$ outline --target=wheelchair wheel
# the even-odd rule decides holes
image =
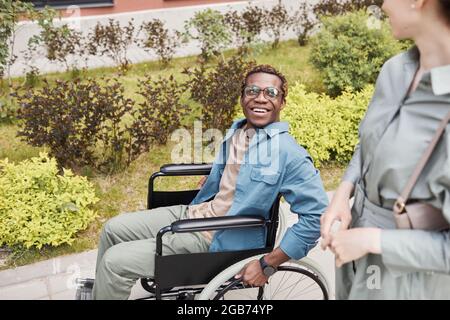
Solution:
[[[149,278],[142,278],[140,279],[141,285],[147,292],[154,294],[156,293],[155,285],[153,279]]]
[[[239,262],[223,271],[214,278],[204,289],[197,298],[198,300],[222,299],[245,300],[326,300],[329,298],[327,281],[315,262],[308,258],[305,258],[299,261],[292,260],[280,266],[278,271],[269,279],[269,283],[262,287],[258,288],[246,287],[239,281],[234,281],[234,275],[241,270],[243,266],[251,260],[257,259],[262,256],[259,255]]]
[[[287,227],[287,218],[286,214],[281,206],[280,204],[280,206],[278,218],[278,225],[275,243],[275,247],[278,247],[281,242],[282,239],[284,234],[285,234]]]
[[[155,294],[156,294],[156,289],[154,281],[152,278],[141,278],[140,280],[142,288],[145,290],[150,293]],[[161,291],[163,293],[168,292],[173,289],[172,288],[168,288]]]

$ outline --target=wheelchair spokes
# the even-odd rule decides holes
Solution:
[[[325,286],[317,275],[305,269],[294,266],[288,264],[281,266],[277,272],[269,279],[269,283],[263,287],[255,288],[242,285],[242,283],[235,283],[235,280],[221,286],[218,290],[214,300],[220,299],[245,300],[318,300],[328,299],[328,294]]]

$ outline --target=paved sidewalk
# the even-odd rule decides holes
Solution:
[[[74,299],[75,295],[75,287],[74,280],[78,277],[93,277],[95,273],[95,262],[97,250],[92,250],[83,253],[59,257],[52,259],[0,272],[0,299],[13,299],[36,300],[48,299],[59,300],[67,300]]]
[[[74,282],[76,278],[83,277],[94,278],[97,250],[91,250],[83,253],[64,256],[0,272],[0,300],[73,300],[75,296],[76,287]],[[308,256],[318,262],[324,273],[328,278],[331,294],[331,298],[334,298],[334,255],[329,251],[322,251],[318,246],[311,250]],[[290,213],[288,203],[281,203],[281,208],[288,216],[288,225],[293,225],[297,220],[297,215]],[[133,288],[130,299],[146,296],[146,293],[142,288],[139,283]],[[328,193],[329,199],[332,194]]]

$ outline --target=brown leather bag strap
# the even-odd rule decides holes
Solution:
[[[440,124],[434,136],[429,145],[422,156],[416,167],[413,173],[401,194],[397,199],[394,205],[393,209],[395,213],[400,214],[404,212],[406,203],[419,177],[430,157],[445,129],[447,125],[450,120],[450,111]]]

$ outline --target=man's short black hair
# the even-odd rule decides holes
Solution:
[[[245,86],[246,86],[248,77],[253,74],[258,73],[265,73],[272,74],[276,76],[281,80],[282,84],[281,88],[282,90],[282,100],[284,104],[286,102],[286,98],[288,94],[288,84],[286,79],[284,75],[280,72],[270,65],[257,65],[249,70],[246,74],[243,81],[241,88],[241,95],[242,97],[243,93]]]

